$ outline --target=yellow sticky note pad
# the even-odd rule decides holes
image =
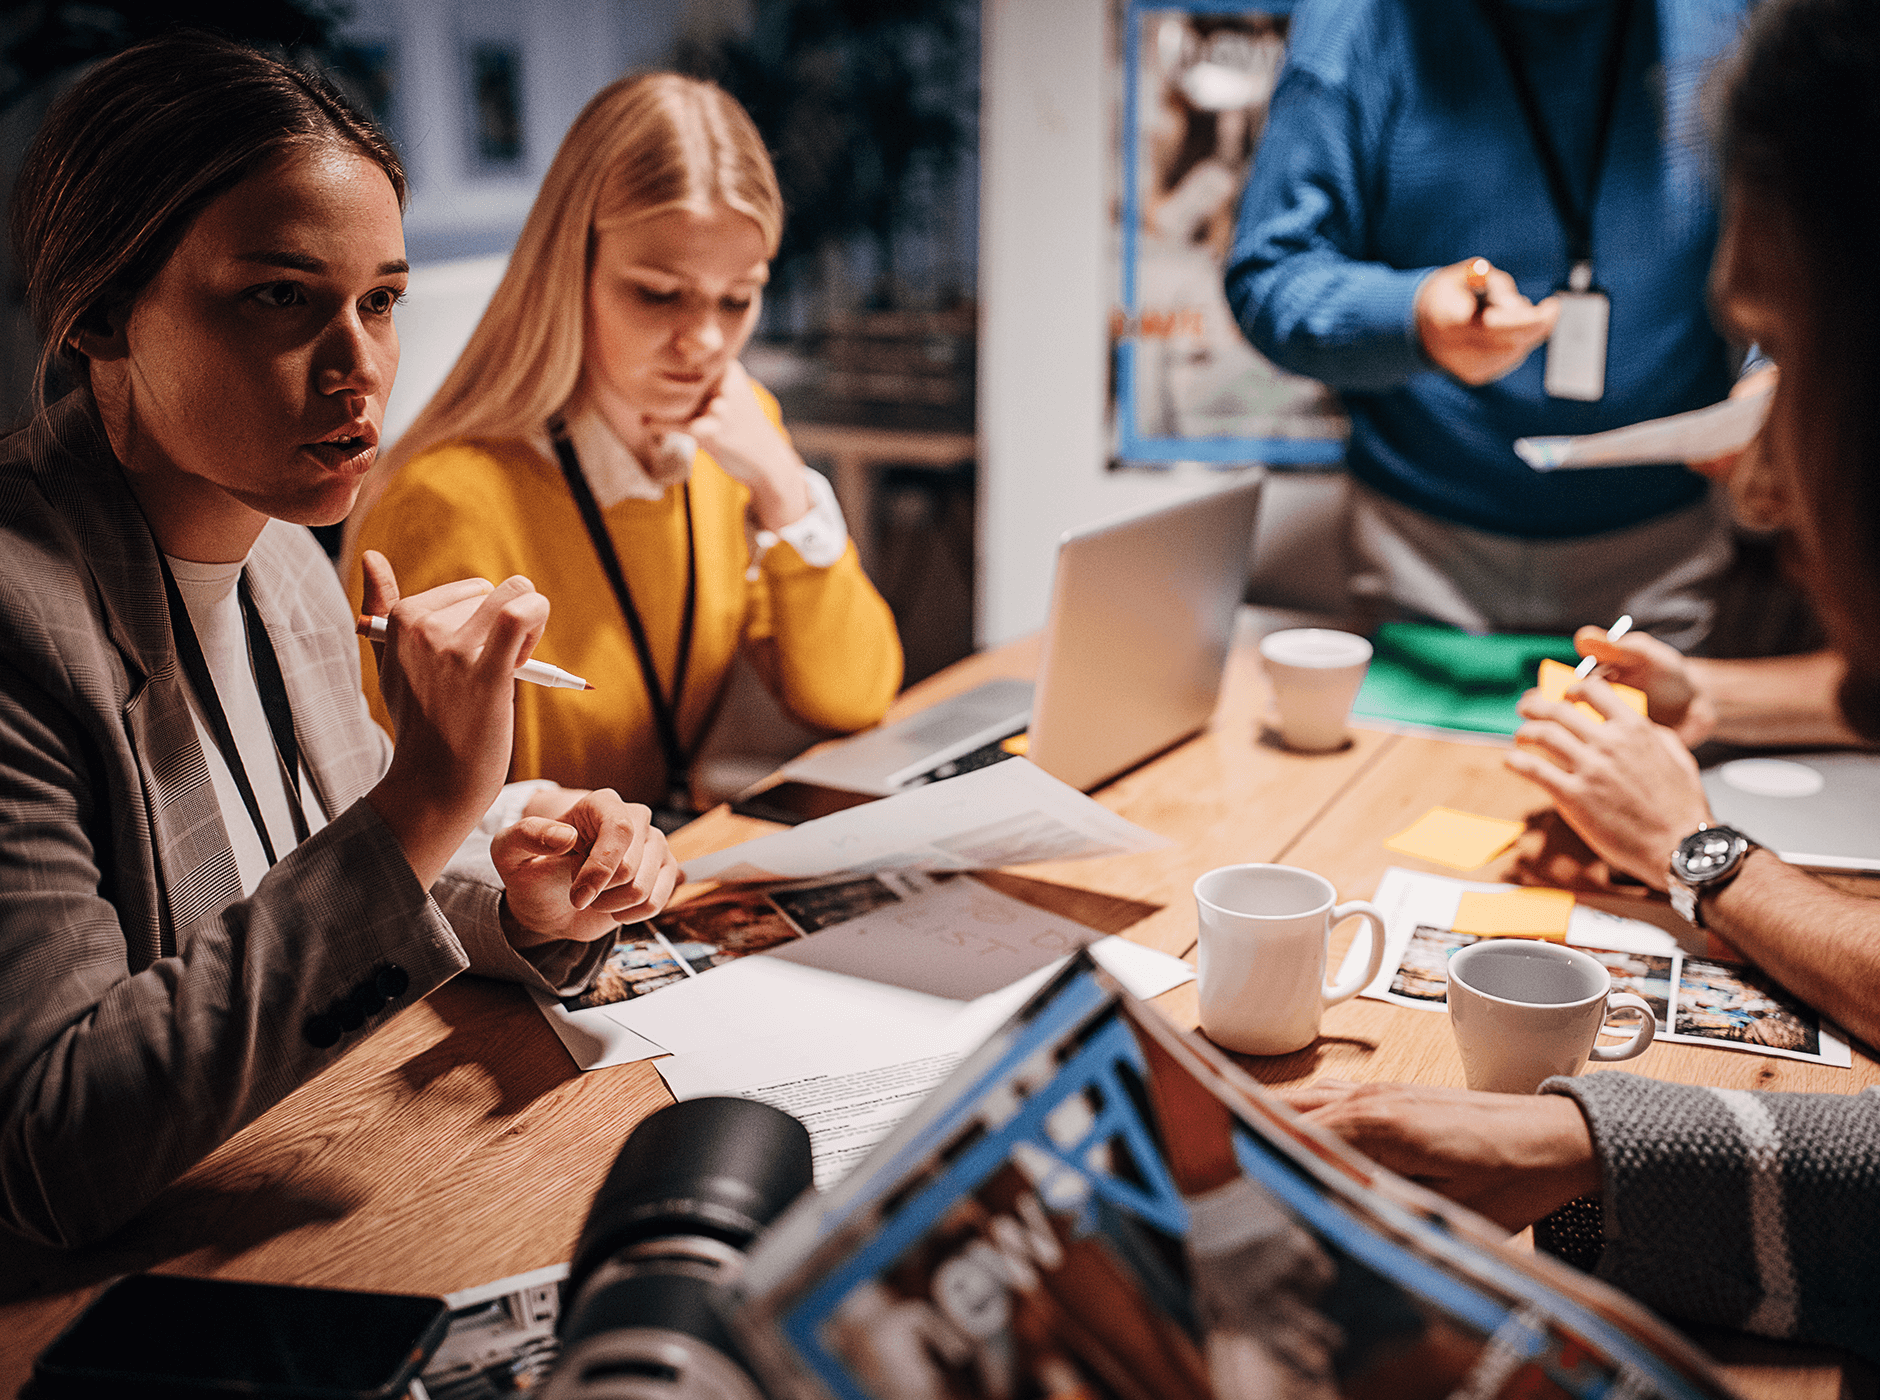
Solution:
[[[1482,816],[1436,806],[1410,826],[1385,842],[1387,849],[1465,870],[1476,869],[1504,850],[1524,829],[1524,822]]]
[[[1575,899],[1569,891],[1550,889],[1524,889],[1502,891],[1465,891],[1462,896],[1452,931],[1487,937],[1517,937],[1538,938],[1564,943]]]
[[[1537,684],[1542,694],[1550,700],[1563,701],[1566,689],[1574,682],[1574,668],[1550,658],[1545,658],[1540,661]],[[1647,698],[1644,692],[1636,688],[1615,683],[1612,687],[1620,699],[1642,716],[1647,715]],[[1577,708],[1603,724],[1605,717],[1592,706],[1583,701],[1577,703]]]

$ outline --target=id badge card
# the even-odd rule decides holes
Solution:
[[[1544,391],[1551,397],[1583,401],[1599,401],[1603,396],[1607,355],[1610,300],[1606,293],[1588,288],[1559,291],[1560,315],[1548,342],[1544,379]]]

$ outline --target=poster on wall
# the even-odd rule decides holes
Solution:
[[[1112,314],[1112,467],[1165,468],[1174,464],[1307,466],[1341,461],[1348,425],[1335,396],[1321,384],[1274,367],[1246,342],[1225,299],[1222,274],[1242,190],[1253,163],[1283,58],[1291,0],[1268,0],[1258,8],[1215,0],[1152,3],[1124,0],[1117,7],[1121,64],[1116,172],[1117,303]]]

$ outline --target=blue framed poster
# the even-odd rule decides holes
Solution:
[[[1121,107],[1117,201],[1118,299],[1112,318],[1112,466],[1164,468],[1181,461],[1228,467],[1259,463],[1275,466],[1327,465],[1342,461],[1348,424],[1334,394],[1319,383],[1278,369],[1247,344],[1226,302],[1221,277],[1243,186],[1253,164],[1283,57],[1291,0],[1267,0],[1257,8],[1224,0],[1124,0],[1120,7]]]

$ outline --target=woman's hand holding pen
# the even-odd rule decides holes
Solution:
[[[1695,761],[1676,733],[1637,714],[1601,679],[1594,675],[1568,688],[1565,702],[1550,701],[1535,690],[1523,695],[1518,708],[1527,722],[1514,734],[1516,749],[1506,758],[1508,768],[1547,790],[1561,816],[1605,862],[1658,890],[1665,889],[1670,856],[1677,843],[1711,817]],[[1574,700],[1584,700],[1606,718],[1603,723],[1578,709]]]
[[[1519,292],[1510,274],[1490,266],[1484,272],[1474,266],[1482,259],[1470,259],[1437,269],[1424,280],[1417,293],[1414,311],[1416,329],[1426,354],[1438,366],[1468,385],[1485,385],[1515,370],[1551,333],[1560,310],[1557,297],[1549,297],[1535,305]]]
[[[528,658],[546,626],[550,604],[520,576],[493,586],[483,579],[464,580],[401,599],[393,569],[381,554],[365,553],[365,612],[390,617],[387,638],[379,650],[381,692],[394,723],[395,747],[391,766],[367,799],[396,836],[419,881],[428,889],[494,800],[506,778],[512,750],[515,671]]]
[[[734,359],[701,413],[683,428],[731,475],[751,489],[752,510],[760,527],[773,531],[801,519],[810,510],[811,500],[804,474],[807,469],[785,435],[763,411],[748,374]]]
[[[557,939],[589,941],[608,935],[616,925],[647,919],[661,910],[679,881],[680,869],[645,805],[626,803],[610,788],[579,793],[559,788],[547,794],[558,814],[550,816],[535,802],[520,822],[495,837],[491,855],[505,886],[504,927],[511,943],[519,948]]]

